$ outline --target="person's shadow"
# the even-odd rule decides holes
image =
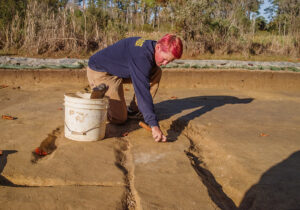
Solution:
[[[14,184],[1,175],[1,174],[3,171],[7,163],[7,156],[9,155],[18,152],[15,150],[4,150],[1,152],[3,152],[1,156],[0,154],[0,186],[15,186]]]
[[[262,175],[258,183],[254,185],[246,192],[242,201],[238,209],[245,210],[255,209],[256,210],[265,210],[269,209],[276,210],[293,210],[300,209],[300,150],[291,155],[286,159],[272,167]]]
[[[167,138],[169,142],[176,141],[178,137],[186,127],[190,121],[218,107],[222,106],[226,104],[246,104],[251,102],[255,99],[251,98],[246,98],[240,99],[236,97],[232,96],[196,96],[192,97],[180,99],[168,100],[155,104],[155,108],[158,119],[160,121],[167,119],[176,114],[180,113],[184,110],[198,108],[186,115],[180,117],[173,121],[167,133]],[[170,131],[176,131],[177,135],[176,133]]]
[[[154,105],[155,107],[156,113],[159,121],[163,120],[168,119],[172,116],[177,114],[185,110],[199,107],[200,108],[186,115],[180,117],[174,121],[172,123],[167,133],[168,142],[172,142],[177,140],[177,138],[191,120],[204,114],[218,107],[222,106],[226,104],[244,104],[249,103],[255,99],[249,98],[240,99],[236,97],[230,96],[196,96],[194,97],[185,98],[181,99],[167,100],[160,102]],[[136,120],[127,119],[126,126],[111,124],[107,124],[106,129],[106,138],[117,137],[123,137],[132,131],[136,130],[140,128]],[[175,134],[171,131],[176,131],[177,134],[173,135]]]

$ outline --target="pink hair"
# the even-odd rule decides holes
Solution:
[[[167,52],[171,52],[176,59],[179,59],[181,56],[183,51],[183,47],[181,39],[175,35],[171,34],[167,34],[163,36],[157,43],[161,45],[162,51]]]

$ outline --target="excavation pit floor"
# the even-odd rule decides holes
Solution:
[[[64,137],[64,112],[63,99],[66,92],[84,91],[87,84],[69,81],[65,84],[51,82],[35,84],[18,80],[0,88],[0,115],[12,115],[16,120],[0,119],[0,149],[3,153],[0,157],[0,209],[176,209],[300,209],[300,96],[298,91],[261,90],[226,87],[219,88],[215,87],[188,86],[185,88],[181,86],[162,84],[154,101],[157,115],[162,129],[168,139],[168,143],[156,143],[149,132],[139,127],[137,120],[129,120],[123,125],[115,125],[107,124],[105,139],[94,142],[80,142],[69,140]],[[32,164],[32,151],[50,134],[56,129],[56,151]],[[125,86],[125,100],[129,103],[133,93],[132,87]],[[2,77],[1,83],[7,82]]]

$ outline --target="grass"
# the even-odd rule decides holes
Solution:
[[[230,60],[253,61],[277,61],[296,62],[300,62],[300,53],[298,45],[300,45],[300,35],[296,36],[281,36],[277,35],[266,32],[257,32],[254,37],[251,34],[245,35],[235,42],[231,47],[236,50],[231,54],[226,54],[226,50],[228,46],[225,45],[215,49],[215,54],[205,53],[199,53],[192,57],[190,51],[184,51],[183,59],[208,60]],[[250,51],[254,52],[257,54],[250,53]],[[193,48],[193,46],[189,46],[187,47]]]
[[[259,44],[262,46],[266,46],[271,43],[271,46],[267,47],[263,53],[258,55],[252,55],[246,50],[250,50],[247,47],[238,53],[227,54],[218,49],[214,54],[206,53],[199,53],[194,56],[189,55],[189,50],[185,50],[181,59],[207,60],[229,60],[252,61],[267,61],[272,62],[276,61],[295,62],[300,62],[300,56],[296,57],[288,56],[286,52],[287,48],[292,49],[295,55],[295,43],[300,43],[300,38],[289,36],[282,36],[271,34],[267,32],[258,32],[253,38],[252,35],[247,35],[236,42],[242,42],[245,44],[242,46],[247,46],[250,42]],[[74,52],[59,51],[50,53],[50,52],[40,55],[29,56],[27,51],[23,50],[24,51],[13,49],[5,51],[0,49],[0,56],[30,57],[41,58],[73,58],[88,59],[94,52],[82,52],[78,51]],[[147,39],[152,39],[157,40],[165,34],[161,32],[144,32],[141,31],[137,32],[129,32],[125,34],[125,37],[137,36],[141,36]],[[191,68],[198,68],[195,66],[191,66]]]
[[[230,55],[221,55],[203,54],[196,56],[190,57],[192,56],[187,56],[184,54],[181,59],[190,60],[230,60],[251,61],[268,61],[272,62],[279,61],[291,62],[295,62],[299,63],[300,62],[300,58],[292,58],[287,56],[269,55],[246,56],[240,54]],[[92,55],[90,54],[73,54],[57,53],[53,53],[51,54],[47,54],[31,56],[29,57],[40,58],[70,58],[87,59]],[[22,53],[13,51],[6,51],[0,50],[0,56],[22,57],[27,57],[26,52]],[[191,66],[191,68],[198,68],[195,66]]]

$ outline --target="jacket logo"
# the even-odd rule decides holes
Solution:
[[[146,40],[143,38],[141,38],[137,40],[135,44],[135,46],[137,46],[142,47],[144,43]]]

